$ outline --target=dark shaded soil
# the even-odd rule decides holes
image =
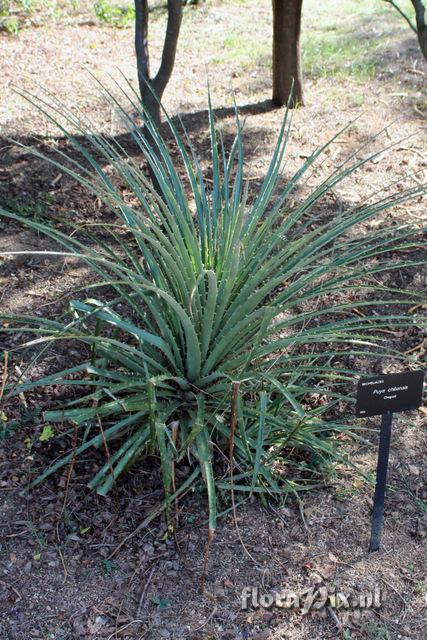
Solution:
[[[68,495],[64,496],[66,473],[31,493],[29,498],[19,497],[19,490],[41,461],[38,449],[25,452],[19,441],[8,444],[0,459],[1,539],[0,600],[0,622],[3,638],[151,638],[252,638],[334,638],[340,636],[334,616],[328,608],[305,615],[299,610],[241,608],[241,597],[244,587],[259,587],[260,595],[282,589],[303,595],[308,589],[325,587],[352,596],[380,589],[380,609],[339,608],[335,614],[354,638],[424,638],[425,630],[426,527],[427,471],[424,453],[427,442],[425,429],[417,428],[410,416],[395,424],[391,459],[390,490],[387,500],[382,550],[374,555],[367,552],[372,491],[352,474],[340,475],[339,482],[327,478],[325,488],[302,497],[299,505],[293,500],[263,509],[258,502],[249,502],[238,510],[238,527],[252,559],[243,551],[231,515],[222,518],[211,554],[207,588],[212,596],[200,595],[200,579],[206,533],[206,517],[202,496],[187,496],[180,505],[179,551],[168,537],[163,522],[156,521],[147,528],[132,535],[153,504],[162,497],[156,475],[145,468],[135,468],[124,484],[105,500],[86,493],[85,484],[91,460],[76,464]],[[367,472],[373,472],[374,456],[370,448],[363,446],[352,452],[352,459]]]

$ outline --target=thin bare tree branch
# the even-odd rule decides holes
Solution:
[[[403,17],[410,27],[415,33],[417,33],[417,29],[415,25],[413,24],[411,20],[404,12],[394,0],[385,0],[385,2],[389,4],[394,8],[396,9],[399,14]]]
[[[425,16],[425,6],[423,0],[411,0],[413,6],[415,11],[416,22],[416,26],[414,25],[409,17],[394,0],[383,0],[396,9],[409,25],[412,30],[416,33],[421,51],[427,60],[427,28]]]
[[[182,0],[168,0],[168,19],[160,67],[156,76],[153,80],[152,85],[156,93],[160,99],[171,76],[175,60],[177,45],[182,19]]]
[[[141,97],[146,109],[156,123],[160,124],[160,103],[164,91],[173,71],[182,17],[182,0],[168,0],[167,6],[168,12],[168,18],[160,66],[155,78],[150,78],[150,66],[148,40],[148,29],[149,15],[148,0],[134,0],[135,10],[135,43],[139,88]]]

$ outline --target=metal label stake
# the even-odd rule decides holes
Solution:
[[[374,377],[362,377],[358,380],[355,414],[360,418],[382,415],[378,456],[374,502],[369,550],[374,551],[379,550],[384,509],[392,421],[393,413],[417,409],[422,403],[424,371],[419,370],[390,374],[385,374]]]
[[[371,535],[369,549],[372,552],[378,550],[380,545],[381,533],[384,509],[386,486],[391,434],[392,419],[393,415],[390,411],[382,415],[376,477],[376,481],[372,519]]]

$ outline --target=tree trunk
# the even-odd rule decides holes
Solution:
[[[420,48],[422,52],[425,59],[427,59],[427,25],[425,19],[425,7],[422,0],[411,0],[415,10],[416,18],[417,32]]]
[[[158,128],[161,122],[161,109],[160,104],[164,91],[172,73],[175,60],[177,45],[182,18],[182,0],[168,0],[168,17],[160,67],[155,77],[151,79],[150,74],[150,68],[148,42],[148,0],[134,0],[135,6],[135,46],[137,61],[138,80],[140,95],[144,110],[151,118]],[[144,126],[143,131],[146,142],[155,155],[159,156],[158,146],[149,128]],[[161,189],[153,169],[149,164],[149,172],[155,189],[161,196]]]
[[[300,36],[302,5],[302,0],[272,0],[273,8],[273,102],[279,106],[288,103],[291,108],[304,104],[302,76],[300,53]]]
[[[177,45],[182,18],[182,0],[168,0],[168,19],[160,66],[156,76],[151,80],[150,75],[150,70],[148,44],[148,0],[134,0],[135,6],[135,44],[140,95],[145,108],[156,124],[160,125],[160,102],[167,84],[171,76],[175,60]]]

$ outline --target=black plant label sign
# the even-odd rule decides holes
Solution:
[[[356,416],[361,417],[366,417],[410,410],[418,408],[422,403],[424,371],[419,371],[390,374],[370,378],[366,377],[359,380],[357,389],[356,412]]]

